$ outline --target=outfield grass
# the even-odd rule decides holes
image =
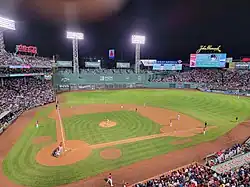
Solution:
[[[131,138],[150,135],[155,134],[159,134],[160,132],[161,125],[154,122],[147,118],[142,116],[136,112],[132,111],[115,111],[117,112],[102,113],[79,115],[72,116],[74,117],[63,118],[63,123],[65,130],[66,134],[66,138],[70,140],[82,140],[90,144],[94,144],[114,141]],[[103,128],[99,126],[99,123],[105,119],[108,119],[117,123],[116,126],[109,128]]]
[[[242,122],[250,116],[250,98],[244,98],[236,99],[236,97],[224,95],[203,93],[199,92],[168,90],[120,90],[118,91],[113,91],[83,92],[79,93],[75,92],[63,94],[66,98],[65,105],[72,106],[72,105],[96,103],[120,103],[141,104],[145,103],[152,106],[163,107],[178,111],[194,117],[202,121],[208,121],[209,124],[216,125],[218,128],[209,131],[206,136],[199,135],[192,137],[192,142],[181,145],[173,145],[169,143],[178,139],[173,137],[167,137],[148,140],[115,146],[122,150],[122,157],[116,160],[112,161],[103,160],[99,155],[101,149],[94,150],[88,158],[75,164],[69,166],[51,167],[42,166],[35,162],[36,153],[46,144],[36,145],[32,144],[32,139],[39,136],[51,136],[54,142],[56,137],[54,120],[47,118],[47,117],[52,108],[42,109],[35,118],[44,119],[41,122],[44,127],[37,129],[34,126],[35,119],[30,124],[24,132],[21,138],[14,146],[3,163],[4,172],[10,179],[19,184],[35,187],[48,187],[73,182],[89,176],[94,176],[99,173],[117,168],[134,163],[138,161],[196,144],[200,142],[213,139],[223,134],[236,125],[233,120],[237,115]],[[67,137],[71,138],[75,138],[74,131],[81,140],[84,136],[89,143],[94,143],[112,140],[111,136],[106,139],[99,134],[100,137],[95,137],[87,136],[87,132],[80,130],[78,123],[72,130],[66,118],[64,120],[67,131]],[[73,117],[76,121],[84,121],[86,116],[89,119],[82,124],[88,128],[88,121],[95,120],[91,115],[77,116]],[[157,133],[159,125],[155,124],[151,127],[152,132],[144,130],[143,135],[149,133]],[[122,119],[124,113],[114,113]],[[129,132],[124,129],[125,134],[122,138],[129,136]],[[135,118],[139,118],[132,113],[127,115],[131,115]],[[114,112],[105,114],[113,116]],[[102,113],[96,116],[101,118]],[[142,124],[137,127],[144,128]],[[137,129],[132,134],[137,134]],[[103,129],[99,132],[103,133]]]

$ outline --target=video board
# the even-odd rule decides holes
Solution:
[[[214,53],[212,54],[191,54],[190,57],[190,67],[205,67],[205,68],[209,67],[213,67],[224,68],[226,64],[226,60],[227,54],[223,53]]]

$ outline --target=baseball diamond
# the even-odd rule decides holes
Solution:
[[[1,135],[0,139],[9,140],[4,147],[2,171],[8,178],[1,176],[7,186],[17,184],[29,186],[55,186],[72,183],[73,185],[93,183],[97,186],[105,185],[105,180],[99,180],[112,171],[114,185],[121,184],[123,180],[134,183],[175,168],[193,161],[200,161],[207,154],[217,149],[231,145],[246,138],[249,134],[245,128],[249,128],[248,124],[235,126],[249,118],[250,100],[245,97],[238,99],[233,96],[205,93],[197,91],[141,89],[137,90],[120,90],[81,92],[69,92],[58,95],[59,110],[55,108],[55,104],[51,104],[25,112]],[[57,158],[50,155],[60,142],[64,142],[64,152]],[[203,121],[208,121],[207,134],[203,135]],[[33,127],[39,118],[39,129]],[[149,171],[139,172],[144,168],[151,168]],[[188,153],[194,149],[199,151],[192,154]],[[238,116],[240,121],[235,121],[233,116]],[[136,173],[142,173],[135,178],[132,176]],[[172,128],[168,125],[172,119]],[[170,156],[176,158],[164,160]],[[179,113],[181,120],[176,120]],[[223,135],[233,129],[227,136]],[[103,128],[100,123],[106,123]],[[107,126],[109,122],[115,125]],[[157,165],[157,170],[153,168]],[[125,177],[122,173],[127,173]],[[50,180],[45,180],[49,176]]]

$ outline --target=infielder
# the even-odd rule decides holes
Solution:
[[[172,122],[171,118],[169,123],[170,127],[172,127]]]
[[[206,127],[204,127],[203,129],[203,133],[205,136],[206,132]]]
[[[39,126],[38,120],[37,119],[35,126],[37,129]]]
[[[206,133],[206,129],[208,124],[205,120],[203,131],[204,136]]]
[[[180,120],[180,114],[177,115],[177,120]]]
[[[113,186],[112,180],[112,176],[110,172],[108,178],[107,183],[111,184],[109,185],[112,186]]]

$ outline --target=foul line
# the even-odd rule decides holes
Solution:
[[[61,116],[59,110],[59,108],[55,109],[57,110],[58,118],[59,118],[59,122],[61,133],[63,145],[64,148],[66,148],[65,145],[65,141],[63,129],[62,121]]]

